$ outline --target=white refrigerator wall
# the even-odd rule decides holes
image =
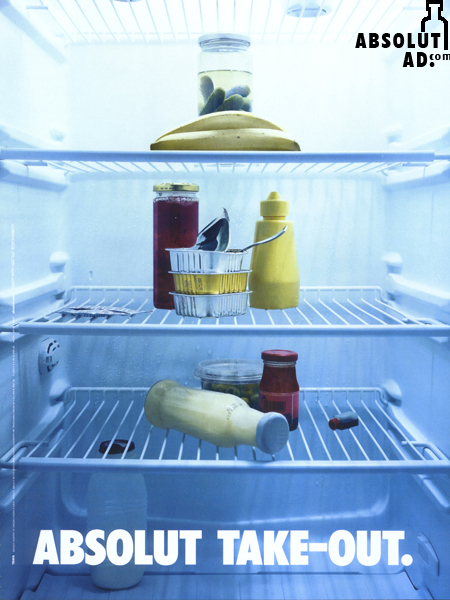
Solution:
[[[67,108],[66,85],[67,64],[63,56],[50,53],[24,33],[0,11],[0,46],[3,58],[0,62],[0,79],[2,83],[2,91],[0,95],[0,138],[2,134],[1,128],[8,127],[41,141],[41,146],[45,144],[55,144],[51,131],[64,133],[67,129]],[[1,146],[22,147],[16,142],[1,139]]]

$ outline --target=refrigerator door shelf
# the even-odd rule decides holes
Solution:
[[[77,286],[69,290],[64,308],[94,306],[98,309],[113,306],[117,313],[122,306],[137,313],[132,314],[98,317],[79,317],[61,313],[62,306],[52,307],[52,312],[21,320],[14,328],[17,334],[128,335],[177,333],[175,334],[242,332],[259,335],[276,335],[281,332],[308,335],[405,335],[435,337],[450,336],[450,325],[423,318],[412,318],[392,307],[384,300],[381,288],[365,286],[343,287],[301,287],[299,307],[295,308],[270,311],[248,308],[246,313],[237,317],[207,318],[179,317],[174,311],[158,310],[153,307],[153,293],[151,287]]]
[[[144,401],[149,388],[72,388],[67,391],[64,411],[56,414],[45,436],[32,446],[27,442],[29,450],[16,461],[16,470],[70,470],[84,472],[99,470],[109,470],[164,473],[203,472],[259,473],[271,471],[282,473],[306,472],[322,473],[402,473],[426,475],[450,473],[450,460],[425,439],[417,440],[391,415],[383,402],[383,391],[378,388],[304,388],[300,390],[299,428],[291,433],[287,446],[276,455],[270,456],[253,447],[220,448],[172,430],[163,430],[151,426],[144,416]],[[110,461],[98,457],[97,449],[101,439],[133,439],[140,450],[136,459]],[[337,414],[349,410],[358,413],[359,426],[343,431],[333,431],[329,426],[329,420]]]

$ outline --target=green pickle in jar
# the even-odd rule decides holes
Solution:
[[[239,397],[245,401],[250,407],[255,408],[258,402],[259,396],[259,383],[240,385],[241,384],[230,385],[226,383],[216,383],[206,382],[202,384],[202,388],[211,391],[231,394]]]

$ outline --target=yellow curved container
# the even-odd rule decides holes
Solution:
[[[278,192],[271,192],[266,200],[261,202],[261,212],[262,220],[257,221],[255,231],[254,241],[260,241],[274,235],[280,231],[287,225],[287,231],[274,241],[254,247],[252,253],[249,281],[249,289],[253,292],[250,296],[250,306],[254,308],[267,309],[280,309],[298,306],[300,281],[294,234],[293,222],[285,218],[289,212],[289,203],[283,199]]]
[[[201,273],[176,273],[172,272],[175,286],[176,293],[195,295],[216,294],[223,294],[243,292],[246,290],[249,271],[238,271],[229,273],[209,273],[205,274]]]

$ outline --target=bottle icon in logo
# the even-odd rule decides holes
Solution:
[[[449,50],[449,45],[448,20],[442,15],[443,7],[443,0],[426,0],[427,16],[422,19],[421,24],[421,32],[425,33],[426,24],[428,21],[432,21],[432,7],[437,6],[438,13],[437,18],[443,23],[444,27],[444,50]]]

